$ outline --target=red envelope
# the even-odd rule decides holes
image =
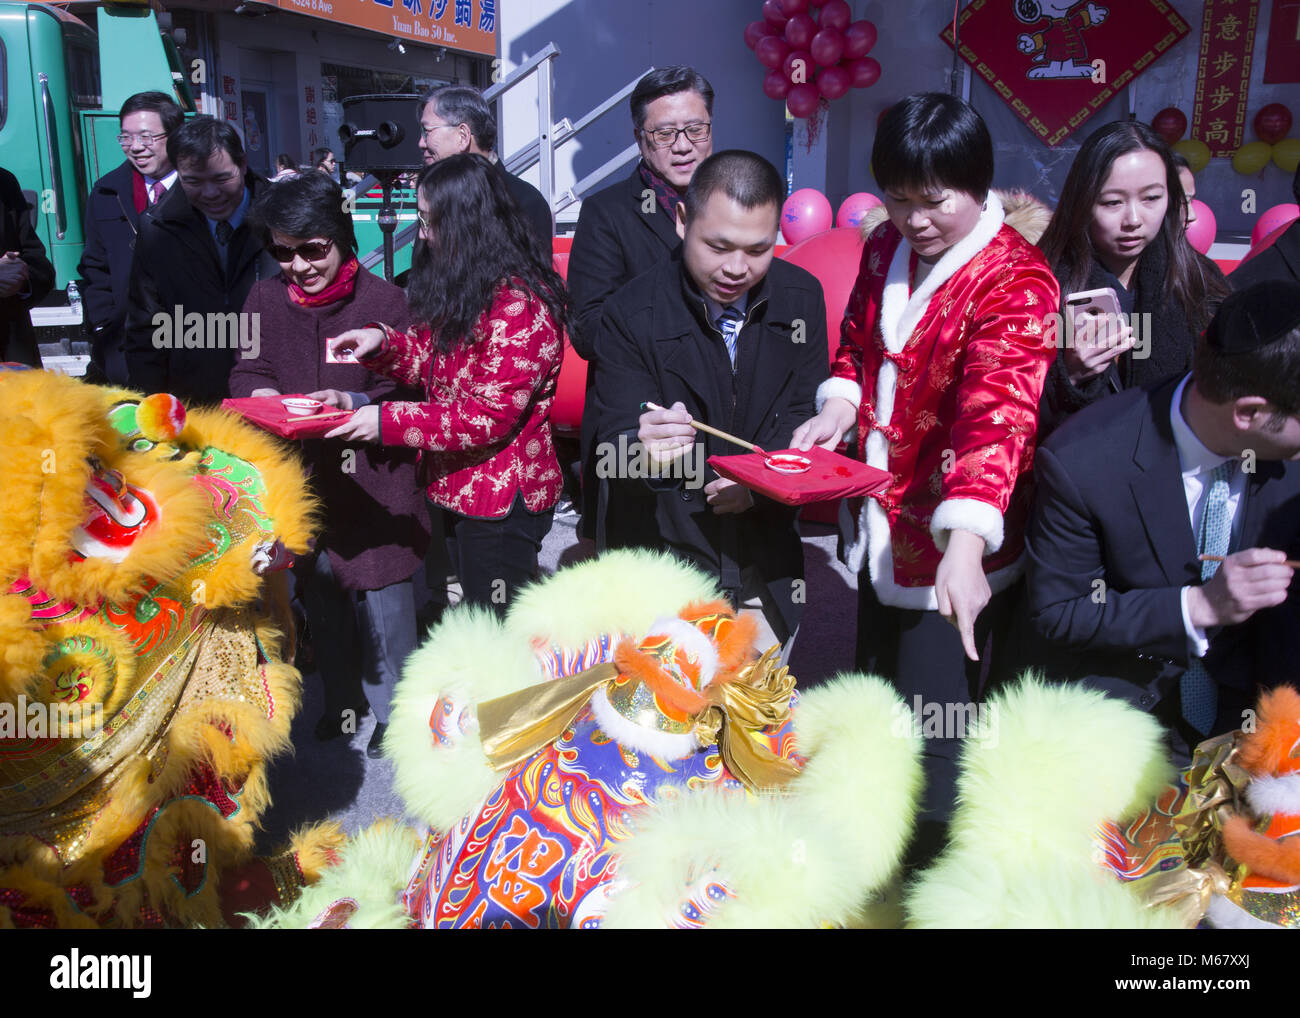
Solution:
[[[303,398],[300,394],[287,394],[280,396],[228,398],[222,401],[223,409],[236,413],[254,425],[286,439],[296,440],[321,437],[346,422],[351,416],[352,411],[339,411],[327,406],[318,414],[306,416],[290,415],[282,404],[282,400],[296,396]]]
[[[840,454],[815,447],[809,451],[779,450],[808,457],[813,465],[807,472],[795,474],[782,473],[768,467],[764,456],[755,453],[709,457],[708,462],[720,476],[730,479],[786,505],[798,506],[846,497],[867,495],[887,488],[892,482],[892,475]]]

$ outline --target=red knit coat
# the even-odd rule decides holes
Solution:
[[[474,327],[473,339],[448,353],[437,353],[429,329],[419,326],[403,333],[382,325],[386,340],[383,349],[363,363],[425,393],[426,402],[385,402],[380,405],[381,442],[422,449],[422,475],[431,502],[465,516],[497,519],[507,515],[517,493],[529,511],[540,512],[555,506],[562,489],[562,478],[551,435],[549,417],[562,360],[563,338],[545,305],[519,288],[502,287],[493,304]]]

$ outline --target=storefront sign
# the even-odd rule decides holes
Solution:
[[[1062,142],[1191,30],[1166,0],[1105,0],[1098,2],[1066,0],[971,0],[959,16],[960,55],[975,71],[1007,103],[1037,137],[1051,147]],[[952,47],[953,34],[950,22],[940,35]]]
[[[402,40],[491,56],[497,54],[498,0],[268,0],[282,10],[321,18],[340,24],[372,30]]]
[[[1190,136],[1206,142],[1213,157],[1232,156],[1243,142],[1253,48],[1258,12],[1258,0],[1205,0],[1197,77]]]

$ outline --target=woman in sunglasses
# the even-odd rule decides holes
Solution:
[[[312,560],[299,563],[297,571],[316,661],[325,684],[325,713],[315,732],[322,740],[355,731],[367,700],[377,721],[367,752],[377,756],[387,718],[389,698],[405,658],[415,647],[417,632],[411,579],[428,547],[428,522],[416,476],[415,452],[370,445],[353,447],[336,439],[303,442],[315,490],[323,504],[325,525]],[[355,254],[356,240],[340,187],[323,174],[305,174],[268,187],[253,205],[251,222],[282,269],[280,276],[254,285],[243,313],[260,315],[260,349],[254,358],[239,358],[229,380],[232,396],[304,394],[326,403],[330,409],[355,410],[384,400],[417,398],[418,393],[353,361],[327,361],[326,339],[380,318],[405,328],[410,318],[403,291],[361,268]]]
[[[481,156],[458,153],[427,167],[419,177],[417,199],[424,246],[416,254],[407,295],[418,326],[405,332],[389,323],[343,333],[330,342],[335,354],[351,353],[367,366],[425,390],[422,402],[386,401],[364,407],[331,435],[421,450],[428,499],[441,509],[448,547],[466,602],[504,613],[517,589],[536,575],[538,554],[563,485],[548,419],[560,369],[568,302],[561,278],[532,242],[529,229],[500,174]]]

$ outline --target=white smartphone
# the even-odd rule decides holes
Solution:
[[[1108,287],[1068,294],[1066,298],[1066,306],[1072,311],[1074,318],[1083,313],[1100,314],[1111,314],[1121,318],[1123,313],[1117,296],[1113,288]]]

